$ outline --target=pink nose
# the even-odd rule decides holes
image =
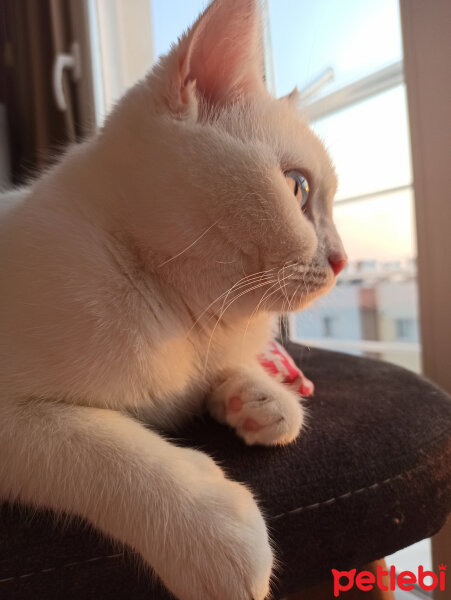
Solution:
[[[338,275],[345,267],[347,263],[347,259],[342,257],[336,257],[332,255],[332,256],[329,257],[329,262],[333,271],[335,275]]]

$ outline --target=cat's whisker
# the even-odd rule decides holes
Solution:
[[[257,311],[263,303],[267,301],[269,297],[280,291],[284,294],[284,289],[282,288],[286,288],[286,282],[283,286],[281,285],[283,282],[292,278],[293,274],[288,274],[290,275],[286,276],[281,280],[278,279],[276,283],[277,284],[279,285],[279,288],[271,292],[274,286],[268,290],[267,291],[262,298],[257,306]]]
[[[205,375],[208,363],[209,354],[212,341],[215,332],[222,318],[225,313],[230,307],[234,302],[244,295],[254,290],[267,285],[273,284],[275,282],[270,280],[270,281],[258,284],[242,292],[233,298],[222,311],[217,320],[210,336],[209,341],[207,348],[205,360],[204,365],[204,375]]]
[[[272,294],[267,295],[264,301],[267,303],[268,299],[276,293],[282,291],[282,286],[280,286],[280,287],[272,292],[270,293]],[[289,279],[292,277],[288,276],[287,279]],[[283,285],[286,286],[286,284]],[[275,282],[278,283],[280,282]]]
[[[262,298],[259,302],[257,306],[255,307],[248,320],[247,323],[244,333],[242,337],[242,344],[243,344],[246,337],[249,326],[254,316],[257,312],[266,294],[273,289],[277,282],[274,282],[269,289],[265,291]]]
[[[292,303],[294,298],[297,293],[298,290],[300,286],[300,284],[299,283],[292,295],[290,296],[288,304],[288,309],[291,313],[292,309]]]
[[[298,284],[298,285],[290,298],[289,307],[289,308],[291,312],[292,308],[291,304],[295,296],[296,296],[301,285],[302,284]]]
[[[285,268],[287,265],[287,263],[285,263],[282,268],[282,275],[285,279]],[[288,302],[288,297],[285,289],[284,291],[285,297],[287,300]],[[283,313],[283,308],[284,304],[282,304],[282,311]],[[279,269],[277,276],[280,272],[280,270]]]
[[[247,275],[239,280],[230,288],[221,294],[206,307],[198,317],[197,317],[192,326],[188,332],[189,334],[192,330],[200,320],[216,302],[220,301],[223,297],[228,295],[231,291],[241,289],[247,285],[254,283],[262,279],[274,269],[270,269],[270,270],[258,272],[254,274]]]
[[[174,256],[168,259],[162,263],[157,266],[157,268],[160,268],[172,261],[178,258],[193,247],[196,244],[215,226],[219,223],[219,219],[212,224],[197,238],[183,250]]]
[[[279,290],[281,289],[281,283],[287,279],[291,279],[291,275],[287,275],[289,276],[285,277],[281,280],[279,279],[276,281],[274,283],[265,293],[254,310],[251,317],[258,311],[265,300],[267,296],[276,285],[279,284]],[[278,290],[274,290],[270,295],[278,291]]]
[[[279,277],[278,278],[278,279],[274,281],[270,288],[268,289],[260,300],[256,307],[252,313],[248,323],[258,311],[265,297],[265,295],[269,293],[276,285],[281,283]],[[285,277],[281,280],[283,281],[287,278]]]
[[[264,284],[269,283],[267,276],[261,276],[253,279],[242,284],[234,289],[230,289],[225,293],[218,297],[215,302],[217,302],[222,299],[223,301],[222,305],[218,311],[213,313],[208,319],[208,321],[215,317],[218,319],[229,306],[225,307],[226,302],[233,303],[236,298],[229,299],[231,292],[237,292],[242,291],[243,295],[248,292],[256,288],[252,287],[246,291],[246,287],[262,283]],[[204,312],[204,315],[208,310],[207,308]],[[225,296],[224,300],[222,296]]]
[[[301,284],[299,284],[289,298],[287,296],[287,304],[288,312],[291,312],[292,310],[292,303],[294,298],[297,293],[298,288],[299,290],[300,285]],[[293,279],[296,273],[292,273]]]
[[[270,271],[264,271],[249,275],[242,278],[234,284],[227,290],[220,295],[213,303],[218,301],[224,297],[224,296],[228,296],[231,292],[246,286],[246,285],[250,283],[254,283],[255,281],[263,279],[269,275]]]
[[[266,271],[262,271],[260,276],[258,277],[261,279],[265,279],[263,278],[268,277],[270,272],[275,270],[273,269]],[[234,288],[236,286],[232,286],[229,290],[225,298],[222,306],[221,309],[222,310],[229,294]]]
[[[290,298],[289,303],[289,311],[292,312],[292,302],[295,296],[297,296],[298,291],[301,285],[302,284],[298,284],[296,288]],[[302,299],[303,295],[301,292],[301,297]]]
[[[274,282],[268,290],[266,290],[256,307],[254,309],[251,315],[248,320],[244,333],[242,337],[242,342],[243,344],[246,337],[249,326],[255,314],[257,313],[265,299],[265,298],[278,283],[280,286],[280,281],[278,278],[278,280]],[[283,281],[290,278],[292,276],[290,275],[286,276],[288,277],[284,277]]]
[[[218,319],[222,318],[223,315],[234,302],[241,297],[248,293],[265,285],[273,285],[278,282],[275,281],[277,280],[268,280],[270,281],[261,282],[246,290],[242,291],[228,302],[227,306],[223,307],[223,309]],[[239,290],[234,290],[237,291]]]
[[[243,264],[243,259],[241,255],[241,268],[244,276],[246,276],[246,272]]]
[[[265,306],[266,304],[266,308],[269,309],[268,305],[267,304],[270,297],[277,293],[281,291],[281,288],[278,288],[266,296],[264,303]]]

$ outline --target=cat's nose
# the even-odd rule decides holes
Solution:
[[[339,253],[332,253],[328,258],[330,264],[333,271],[335,275],[338,275],[345,267],[347,263],[347,258],[345,254]]]

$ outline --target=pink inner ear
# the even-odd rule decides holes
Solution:
[[[216,0],[205,12],[194,27],[184,67],[187,72],[185,83],[190,80],[195,80],[198,91],[210,102],[224,103],[232,100],[238,96],[264,91],[263,72],[262,28],[257,0]]]

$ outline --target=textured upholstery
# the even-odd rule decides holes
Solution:
[[[331,568],[352,568],[391,553],[435,533],[442,525],[451,506],[451,400],[445,393],[427,381],[405,370],[386,363],[288,344],[288,348],[305,373],[316,385],[315,398],[305,402],[309,410],[308,425],[296,444],[283,448],[246,447],[231,431],[207,418],[193,422],[180,436],[179,443],[202,448],[221,461],[230,477],[247,483],[256,493],[264,510],[280,562],[275,599],[327,578]],[[82,523],[55,524],[52,515],[4,504],[0,513],[0,598],[10,600],[78,600],[143,599],[166,600],[170,597],[138,567],[136,557],[105,540]]]

